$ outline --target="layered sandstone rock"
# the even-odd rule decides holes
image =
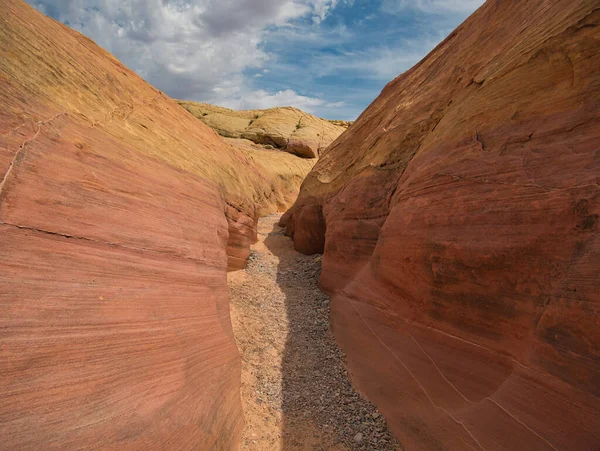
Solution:
[[[259,198],[258,215],[263,216],[273,212],[273,204],[280,211],[286,211],[294,202],[297,198],[301,184],[306,176],[318,160],[301,158],[291,154],[274,149],[269,149],[245,139],[223,138],[226,142],[246,156],[258,169],[255,175],[265,186],[272,185],[271,198],[268,203],[268,208],[261,207],[261,199]]]
[[[283,219],[299,250],[311,253],[324,250],[321,286],[332,294],[332,324],[358,387],[378,405],[407,449],[535,449],[588,450],[600,448],[600,70],[600,9],[597,1],[537,0],[518,2],[490,0],[415,67],[391,82],[351,128],[327,150],[303,184],[298,202]]]
[[[304,158],[317,158],[320,151],[328,146],[349,127],[350,123],[343,121],[330,121],[319,118],[292,107],[281,107],[262,110],[246,110],[238,111],[202,103],[183,101],[177,101],[185,108],[224,137],[247,139],[257,144],[268,145],[288,152]]]
[[[297,165],[293,155],[280,156],[271,166],[248,152],[232,147],[214,132],[85,37],[44,16],[19,0],[0,1],[0,230],[0,301],[4,312],[0,317],[0,435],[3,449],[228,449],[237,447],[243,422],[239,396],[240,361],[230,326],[225,271],[244,265],[258,216],[286,208],[300,182],[290,174],[311,167]]]

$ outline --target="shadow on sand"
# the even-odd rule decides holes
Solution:
[[[329,325],[329,301],[327,296],[320,291],[317,285],[321,269],[321,259],[320,255],[306,256],[294,251],[291,239],[285,236],[282,228],[275,224],[263,243],[279,260],[276,277],[277,283],[284,294],[289,329],[282,364],[283,450],[300,449],[309,450],[356,449],[381,450],[398,449],[398,444],[390,435],[384,420],[373,405],[361,398],[353,388],[344,365],[344,356],[337,346]]]

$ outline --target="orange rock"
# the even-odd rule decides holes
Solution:
[[[282,160],[270,167],[248,152],[237,149],[85,37],[43,15],[19,0],[0,1],[0,230],[0,304],[0,434],[3,449],[228,449],[238,447],[243,421],[239,395],[240,362],[230,323],[225,271],[243,266],[251,240],[255,238],[257,216],[286,208],[300,184],[291,174],[300,167]]]
[[[407,449],[546,449],[590,450],[600,448],[600,154],[600,9],[596,1],[538,0],[523,2],[488,1],[420,63],[391,82],[351,128],[326,151],[303,184],[299,200],[285,219],[299,250],[306,248],[306,236],[325,237],[321,286],[332,294],[332,325],[358,387],[377,404]],[[314,216],[304,212],[323,210],[324,224],[315,227]]]

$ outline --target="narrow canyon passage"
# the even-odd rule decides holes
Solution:
[[[348,449],[389,450],[402,449],[389,433],[385,421],[373,405],[361,398],[353,388],[343,363],[344,357],[335,342],[329,326],[329,300],[317,287],[320,270],[320,256],[307,256],[295,252],[291,241],[277,224],[280,215],[273,215],[260,219],[258,229],[258,241],[252,248],[249,264],[245,270],[228,274],[233,326],[242,358],[242,385],[241,392],[246,424],[242,440],[242,449],[255,450],[344,450]]]

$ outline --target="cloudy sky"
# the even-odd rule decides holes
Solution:
[[[322,117],[354,120],[375,98],[386,83],[415,64],[469,15],[485,0],[27,0],[44,13],[71,26],[94,40],[159,89],[175,98],[202,101],[238,109],[249,109],[291,105]]]

